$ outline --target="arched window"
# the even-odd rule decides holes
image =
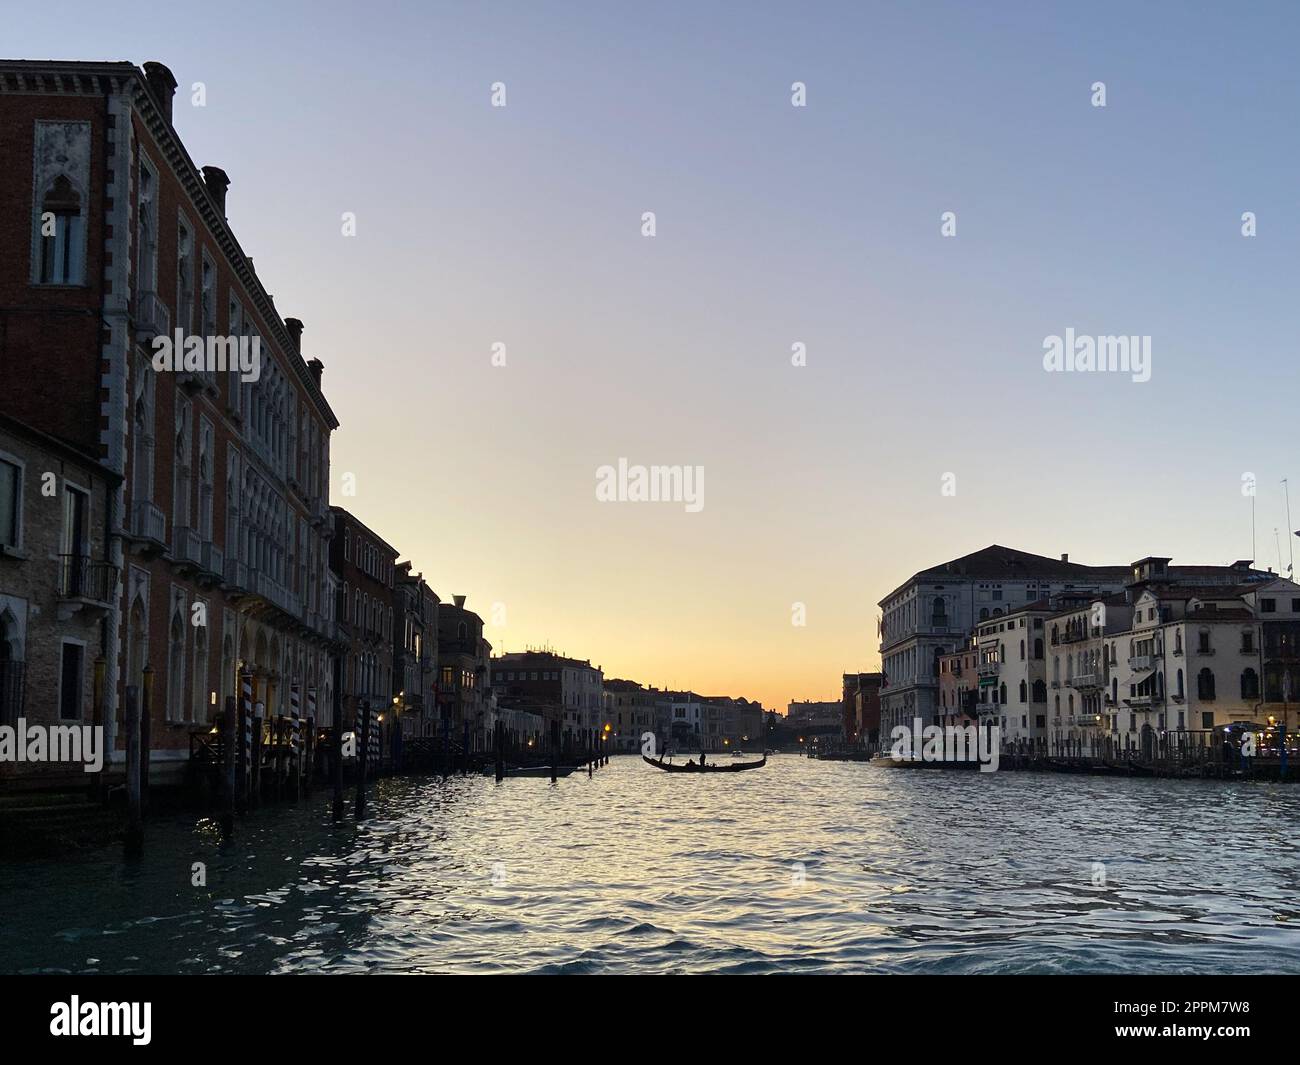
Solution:
[[[1259,676],[1253,668],[1246,668],[1241,675],[1241,699],[1246,700],[1254,700],[1259,698]]]
[[[207,688],[208,662],[207,631],[205,626],[195,627],[194,668],[192,682],[192,693],[189,720],[201,723],[208,721],[209,692]]]
[[[170,629],[168,661],[168,679],[166,716],[168,720],[180,721],[184,719],[185,689],[184,649],[185,641],[184,637],[185,629],[181,615],[178,611],[174,616]]]
[[[935,596],[932,601],[932,625],[941,627],[946,626],[947,622],[946,611],[946,604],[944,598],[940,596]]]
[[[1201,669],[1198,675],[1198,699],[1205,701],[1215,701],[1215,679],[1212,671],[1207,667]]]
[[[1022,639],[1019,646],[1020,660],[1025,660],[1026,656],[1026,648],[1025,641]]]
[[[1042,660],[1044,656],[1044,647],[1042,637],[1034,639],[1034,656],[1035,660]]]
[[[1000,702],[1005,705],[1007,701],[1007,687],[1004,681],[999,686],[1000,696]]]
[[[59,175],[45,192],[41,202],[41,210],[36,221],[39,234],[38,282],[42,284],[76,285],[84,282],[84,223],[81,208],[81,198],[66,176]]]
[[[1176,694],[1180,699],[1184,697],[1185,693],[1184,688],[1184,677],[1182,669],[1178,669],[1176,673]]]
[[[1037,679],[1033,685],[1033,703],[1046,703],[1047,699],[1046,688],[1046,683],[1041,679]]]
[[[1019,683],[1019,702],[1024,704],[1027,700],[1027,685],[1026,681],[1022,679]]]
[[[1200,629],[1198,635],[1198,651],[1203,654],[1211,652],[1211,641],[1209,629]]]
[[[17,620],[14,614],[6,607],[0,610],[0,724],[15,727],[19,716],[23,713],[25,665],[22,659],[22,649],[18,639]]]

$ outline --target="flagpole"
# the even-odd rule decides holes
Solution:
[[[1288,481],[1285,477],[1282,481],[1286,498],[1286,508],[1288,535],[1289,555],[1288,576],[1294,580],[1294,555],[1291,536],[1292,532],[1289,505],[1289,488]]]

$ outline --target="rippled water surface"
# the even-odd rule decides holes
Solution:
[[[210,820],[151,820],[144,860],[128,866],[116,846],[60,861],[0,861],[0,970],[184,973],[329,971],[724,972],[1300,972],[1300,786],[896,770],[778,755],[764,769],[727,778],[664,775],[631,758],[562,781],[404,778],[378,782],[365,823],[330,824],[328,796],[318,791],[310,803],[265,808],[238,824],[235,841],[221,845]],[[207,887],[190,886],[193,862],[206,863]]]

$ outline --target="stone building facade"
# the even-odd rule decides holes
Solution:
[[[92,456],[119,478],[107,508],[105,557],[118,576],[104,637],[114,760],[123,758],[119,727],[123,692],[152,670],[151,761],[179,770],[188,754],[190,733],[204,728],[247,669],[268,715],[286,710],[294,687],[306,705],[313,695],[322,721],[332,697],[333,598],[327,562],[330,435],[338,423],[321,391],[322,364],[301,354],[301,322],[281,317],[226,220],[227,177],[219,168],[194,165],[174,125],[175,78],[162,64],[5,62],[0,64],[0,234],[7,246],[26,250],[0,259],[0,306],[3,310],[0,410]]]
[[[103,662],[108,619],[118,584],[116,569],[106,558],[108,506],[120,478],[86,453],[0,414],[0,725],[16,727],[20,717],[30,726],[103,725],[104,704],[94,702],[96,660]],[[57,777],[71,784],[85,784],[81,766],[0,762],[0,776],[13,786],[33,777]]]

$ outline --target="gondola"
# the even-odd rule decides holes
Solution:
[[[759,761],[721,764],[707,764],[703,765],[693,762],[674,764],[665,762],[661,759],[653,759],[643,754],[643,760],[648,764],[654,767],[668,772],[687,773],[727,773],[759,768],[766,764],[767,758],[765,754]]]

